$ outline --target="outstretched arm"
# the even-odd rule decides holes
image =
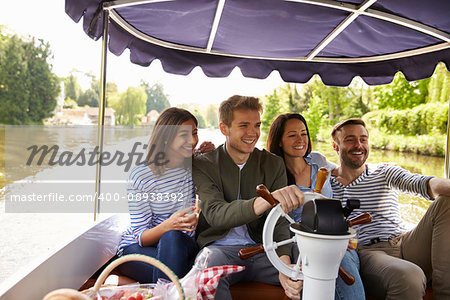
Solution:
[[[432,178],[428,181],[428,193],[430,197],[434,199],[438,196],[441,195],[450,196],[450,179],[445,179],[441,178],[436,177]]]

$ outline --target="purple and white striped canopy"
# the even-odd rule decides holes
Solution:
[[[255,78],[266,78],[273,70],[277,70],[286,82],[306,83],[314,74],[319,74],[325,84],[337,86],[347,86],[355,76],[359,76],[370,85],[389,83],[398,71],[402,71],[408,80],[417,80],[431,76],[437,63],[441,61],[450,67],[450,0],[348,0],[341,2],[330,0],[158,0],[137,1],[133,0],[103,1],[99,0],[66,0],[66,11],[76,23],[83,17],[85,31],[94,39],[101,38],[103,23],[103,9],[108,10],[110,18],[109,41],[109,51],[120,56],[127,47],[130,51],[130,61],[147,67],[156,59],[160,60],[165,71],[185,75],[198,65],[208,77],[226,77],[237,65],[244,76]]]

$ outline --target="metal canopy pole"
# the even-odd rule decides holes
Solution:
[[[97,144],[98,150],[97,155],[96,174],[96,178],[94,210],[94,221],[98,220],[96,215],[100,213],[100,204],[99,200],[101,181],[101,155],[103,151],[104,122],[105,117],[106,97],[106,78],[107,56],[107,51],[109,28],[109,9],[103,9],[103,25],[102,48],[101,64],[100,85],[100,99],[99,103],[98,124],[98,137]]]
[[[445,178],[449,179],[450,177],[450,161],[449,163],[450,157],[449,158],[450,152],[450,110],[450,98],[449,101],[449,107],[447,125],[447,140],[446,144],[445,163],[445,171],[444,169],[445,174]]]

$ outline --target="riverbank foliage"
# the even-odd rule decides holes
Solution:
[[[56,105],[56,99],[60,90],[59,82],[57,77],[52,71],[52,67],[49,62],[52,56],[49,44],[40,39],[30,38],[24,38],[17,35],[8,33],[6,29],[0,26],[0,124],[10,124],[14,125],[31,124],[42,124],[42,120],[50,116]]]
[[[356,78],[349,87],[333,87],[325,86],[317,76],[300,88],[296,86],[288,84],[275,90],[272,94],[265,97],[265,107],[272,107],[265,111],[262,118],[263,132],[267,133],[271,123],[278,114],[290,112],[299,112],[306,118],[311,136],[313,140],[328,142],[332,126],[342,120],[355,117],[364,119],[369,127],[371,146],[375,148],[410,152],[428,155],[444,156],[445,150],[450,94],[450,73],[443,64],[439,64],[431,78],[412,82],[408,82],[400,72],[395,76],[392,83],[387,85],[371,87]]]
[[[370,136],[370,147],[377,149],[388,150],[413,153],[418,154],[445,157],[446,138],[445,134],[432,133],[425,135],[420,135],[412,136],[396,134],[387,134],[375,127],[368,125]],[[330,131],[331,133],[331,127],[327,127],[325,128],[321,128],[315,139],[321,142],[331,142]]]
[[[448,103],[429,103],[419,105],[410,109],[398,110],[378,110],[367,113],[363,117],[369,128],[371,136],[371,145],[376,148],[428,155],[444,156],[445,152],[448,112]]]

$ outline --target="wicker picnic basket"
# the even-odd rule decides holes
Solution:
[[[125,255],[115,260],[104,269],[96,281],[93,287],[87,290],[81,292],[70,289],[59,289],[49,293],[42,300],[83,300],[102,299],[102,293],[109,293],[110,294],[127,288],[127,286],[110,287],[102,286],[102,285],[111,271],[121,264],[132,261],[138,261],[147,263],[161,270],[173,282],[178,294],[178,299],[182,300],[185,299],[184,292],[178,277],[168,267],[158,260],[148,256],[137,254],[132,254],[128,255]],[[141,290],[151,288],[155,285],[147,284],[135,285],[131,285],[132,289],[137,287]]]

